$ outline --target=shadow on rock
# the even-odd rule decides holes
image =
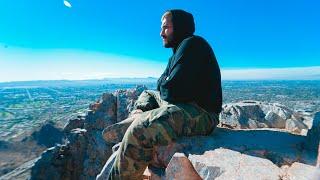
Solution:
[[[178,141],[178,144],[182,144],[186,147],[184,151],[185,154],[203,154],[207,151],[211,151],[220,148],[224,148],[240,152],[249,155],[263,158],[268,159],[278,166],[281,166],[287,164],[291,164],[294,162],[300,162],[311,165],[315,165],[316,153],[309,151],[305,148],[306,136],[295,135],[285,132],[277,131],[270,129],[248,130],[232,130],[224,128],[217,128],[212,135],[208,136],[194,137],[185,137]]]

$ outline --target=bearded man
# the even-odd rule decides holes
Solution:
[[[130,126],[126,130],[119,149],[110,157],[101,173],[97,177],[97,179],[142,179],[143,172],[151,162],[154,154],[156,146],[165,146],[175,141],[179,138],[185,136],[207,135],[211,133],[219,122],[218,116],[221,111],[222,99],[221,80],[220,69],[212,49],[206,40],[199,36],[194,35],[195,27],[193,15],[183,10],[170,10],[165,12],[161,19],[161,30],[160,34],[165,48],[172,48],[173,53],[169,60],[167,67],[157,82],[157,91],[147,90],[141,94],[135,104],[135,112],[141,111],[136,115],[131,117],[123,122],[130,122]]]

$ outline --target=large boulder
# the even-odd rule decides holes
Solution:
[[[287,164],[291,164],[294,162],[303,162],[308,164],[315,165],[317,152],[310,152],[304,146],[306,139],[306,137],[272,129],[257,129],[253,130],[249,129],[239,130],[233,130],[225,128],[218,128],[209,136],[204,136],[184,137],[179,139],[175,144],[183,147],[183,152],[186,154],[202,154],[206,151],[213,150],[219,148],[224,148],[259,157],[268,159],[279,166]],[[167,161],[167,158],[159,161]],[[168,162],[163,162],[163,164],[168,164]],[[176,150],[175,148],[170,147],[171,149]],[[161,159],[161,155],[157,157]]]
[[[243,102],[233,103],[227,104],[223,106],[223,109],[220,115],[220,126],[223,126],[236,129],[246,129],[267,128],[271,128],[284,129],[288,131],[293,133],[300,134],[307,131],[308,127],[304,122],[304,119],[302,115],[280,104],[276,103],[267,103],[256,101],[241,101]]]
[[[189,158],[193,165],[195,169],[199,174],[201,178],[206,180],[219,179],[223,180],[226,179],[236,179],[240,177],[247,180],[251,179],[254,180],[258,177],[261,179],[279,179],[280,172],[280,168],[271,162],[270,160],[254,156],[247,155],[230,149],[219,148],[211,151],[207,151],[201,155],[189,155]]]
[[[239,179],[254,180],[258,179],[273,180],[316,180],[320,178],[320,169],[307,164],[296,162],[290,165],[278,166],[268,159],[254,156],[228,149],[223,148],[219,148],[214,150],[208,151],[200,155],[190,155],[187,157],[180,153],[176,153],[171,160],[166,170],[165,179],[173,179],[177,180],[188,179],[218,180],[233,179]]]
[[[177,151],[186,154],[185,157],[180,155],[174,155],[166,169],[166,179],[172,179],[169,177],[178,177],[182,174],[186,173],[193,174],[194,170],[203,179],[257,179],[258,176],[261,179],[310,179],[317,170],[315,166],[317,153],[309,150],[303,146],[306,140],[305,136],[296,135],[271,129],[251,130],[233,130],[222,128],[218,128],[212,135],[205,137],[193,137],[183,138],[175,143],[186,147],[181,151]],[[192,175],[196,180],[198,175]],[[302,174],[304,170],[307,175]],[[186,156],[189,162],[186,162]],[[168,160],[165,157],[163,161]],[[190,168],[190,162],[193,165]]]

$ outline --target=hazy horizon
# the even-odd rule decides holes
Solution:
[[[313,66],[315,67],[293,68],[280,68],[260,69],[256,68],[248,69],[234,69],[232,68],[224,70],[221,70],[222,81],[266,81],[270,80],[289,81],[295,80],[300,81],[311,80],[309,81],[320,80],[320,66]],[[0,74],[0,83],[22,82],[37,81],[77,81],[106,80],[111,79],[115,80],[120,79],[118,80],[124,79],[128,80],[132,79],[133,80],[137,80],[141,79],[142,80],[151,78],[156,80],[159,78],[156,76],[128,76],[98,77],[94,76],[86,78],[67,78],[47,79],[25,79],[3,80],[0,72]]]

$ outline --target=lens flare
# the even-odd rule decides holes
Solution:
[[[71,8],[73,6],[67,1],[65,0],[63,1],[65,6]]]

